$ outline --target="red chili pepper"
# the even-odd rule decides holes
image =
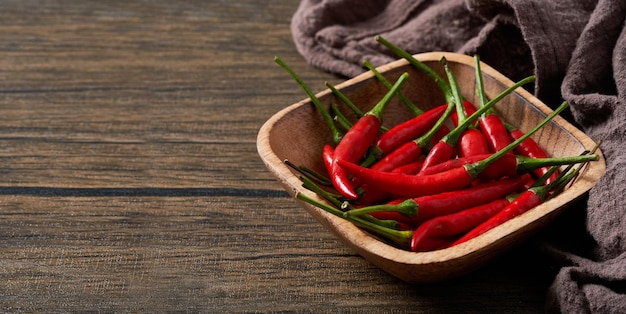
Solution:
[[[597,160],[598,156],[593,154],[588,154],[581,156],[551,157],[541,158],[533,158],[520,155],[515,155],[507,153],[484,170],[482,176],[486,178],[497,178],[501,173],[497,168],[503,168],[510,169],[519,174],[528,173],[540,168],[572,164]],[[459,157],[423,170],[417,175],[428,175],[449,170],[455,168],[461,167],[465,165],[474,163],[487,158],[492,154],[483,154],[466,157]]]
[[[324,165],[331,177],[331,181],[336,190],[345,197],[352,199],[356,199],[359,195],[354,191],[354,187],[348,175],[342,167],[337,166],[334,148],[328,144],[324,144],[322,152],[322,158]],[[353,193],[355,197],[353,197],[348,193]]]
[[[431,175],[409,175],[398,173],[383,172],[361,167],[355,164],[341,161],[339,161],[339,165],[345,169],[350,174],[354,176],[363,182],[371,186],[389,193],[406,196],[415,196],[435,194],[447,191],[457,190],[468,186],[475,178],[463,167]]]
[[[389,196],[389,193],[376,189],[369,188],[366,184],[361,184],[361,191],[359,198],[359,202],[366,204],[372,204],[385,198]],[[327,144],[322,148],[322,159],[327,171],[330,172],[333,164],[335,160],[334,156],[335,150],[331,145]],[[350,186],[356,186],[356,184]]]
[[[420,115],[399,124],[391,128],[380,136],[375,145],[375,149],[377,149],[384,155],[389,153],[405,143],[421,136],[433,127],[446,110],[447,106],[446,105],[442,105],[429,110],[428,110]]]
[[[450,237],[459,235],[470,230],[495,215],[508,205],[510,201],[504,197],[490,202],[473,207],[454,213],[446,215],[438,216],[424,222],[417,227],[414,232],[411,241],[411,251],[428,251],[432,250],[430,239],[437,239],[443,237]]]
[[[349,172],[373,189],[381,190],[391,194],[401,195],[410,197],[433,194],[460,189],[471,184],[473,180],[479,177],[485,179],[495,179],[513,176],[530,172],[541,167],[572,164],[597,160],[599,155],[591,154],[579,156],[554,157],[542,158],[531,158],[506,153],[492,161],[488,161],[488,165],[477,172],[471,169],[493,157],[495,154],[486,154],[473,156],[466,158],[458,158],[424,170],[415,175],[399,173],[380,172],[353,164],[340,164]],[[454,177],[458,178],[458,182],[450,182]]]
[[[459,156],[464,157],[483,154],[489,152],[487,141],[482,133],[476,129],[476,122],[474,122],[464,130],[458,139],[458,148]],[[468,117],[475,113],[476,109],[470,102],[464,101],[462,107],[458,105],[457,114],[457,124],[462,124]],[[485,98],[480,98],[480,105],[484,107],[486,103]],[[449,74],[451,81],[455,81],[453,75]],[[456,82],[452,84],[452,86],[457,86]],[[475,69],[478,74],[480,69]]]
[[[520,145],[514,149],[514,153],[521,155],[534,158],[544,158],[548,156],[548,155],[532,138],[528,138],[519,144]],[[517,139],[525,134],[523,132],[517,129],[510,130],[510,134],[513,139]],[[550,167],[543,167],[535,170],[535,176],[540,177],[548,171],[549,171]],[[554,181],[558,175],[558,172],[556,172],[545,182],[548,184]]]
[[[334,159],[330,172],[331,180],[338,192],[348,199],[355,199],[359,197],[351,185],[350,180],[343,169],[338,165],[338,161],[356,162],[364,156],[370,146],[376,139],[382,123],[382,115],[385,108],[398,89],[408,78],[408,74],[404,73],[399,78],[394,85],[389,91],[380,101],[377,105],[357,120],[335,148]]]
[[[478,126],[486,139],[486,140],[491,152],[495,152],[500,150],[509,145],[512,141],[502,121],[493,108],[491,108],[478,119]],[[480,60],[478,55],[474,55],[477,90],[477,94],[480,106],[483,106],[488,102],[484,91],[484,87],[482,73],[480,66]]]
[[[403,216],[397,213],[387,212],[381,212],[369,213],[373,216],[379,219],[392,219],[400,221],[416,226],[428,220],[438,216],[447,215],[503,197],[521,190],[525,181],[523,177],[515,177],[481,184],[468,188],[456,191],[444,192],[437,194],[412,198],[418,204],[418,216],[410,217]],[[390,204],[399,204],[401,200],[390,202]]]
[[[456,153],[456,147],[449,142],[451,141],[444,140],[447,138],[445,137],[434,145],[427,154],[423,164],[422,169],[426,169],[440,163],[451,159]]]

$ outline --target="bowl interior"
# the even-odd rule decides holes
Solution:
[[[451,278],[475,269],[501,251],[522,240],[529,234],[549,222],[568,204],[589,190],[604,171],[604,161],[600,152],[601,160],[589,165],[575,183],[558,196],[506,224],[462,245],[438,251],[419,253],[407,252],[386,244],[342,219],[302,202],[302,206],[313,216],[368,260],[401,279],[412,282],[428,282]],[[286,159],[297,165],[303,165],[320,172],[325,172],[321,157],[322,145],[331,142],[331,135],[317,110],[307,98],[282,110],[270,119],[260,130],[257,144],[260,155],[266,165],[292,196],[298,191],[317,197],[301,187],[297,175],[282,163]],[[532,136],[550,156],[564,156],[577,155],[595,145],[594,141],[559,116]],[[419,107],[426,110],[444,103],[444,97],[434,82],[403,59],[377,68],[391,83],[404,72],[410,73],[409,80],[400,91]],[[499,102],[494,108],[505,121],[524,131],[529,130],[543,119],[552,110],[521,88]],[[460,54],[432,52],[415,56],[436,71],[443,77],[447,77],[439,61],[444,55],[457,79],[463,97],[477,104],[475,95],[476,85],[473,58]],[[336,86],[356,105],[365,112],[375,105],[388,90],[378,79],[368,72]],[[494,97],[514,83],[485,64],[481,64],[485,92],[488,98]],[[399,100],[393,99],[384,114],[384,125],[392,126],[413,116]],[[316,95],[326,108],[334,103],[338,105],[348,117],[355,118],[348,108],[329,90],[324,90]]]

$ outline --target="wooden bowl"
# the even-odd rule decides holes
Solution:
[[[479,267],[503,251],[512,247],[551,221],[571,203],[589,190],[605,170],[605,161],[599,150],[600,160],[588,164],[578,179],[567,189],[557,196],[522,215],[472,240],[450,248],[428,252],[411,252],[399,249],[383,242],[349,222],[303,202],[297,201],[314,217],[360,255],[387,272],[407,282],[432,282],[445,280],[462,275]],[[258,152],[266,166],[292,196],[301,191],[314,198],[319,199],[315,194],[301,187],[301,182],[296,174],[283,163],[286,159],[297,165],[304,165],[321,172],[325,171],[320,157],[323,144],[331,142],[331,136],[308,97],[282,110],[269,119],[260,129],[257,140]],[[576,155],[595,146],[595,142],[559,116],[532,136],[551,156],[565,156]],[[405,71],[411,76],[401,91],[423,110],[445,103],[442,94],[433,81],[402,58],[377,69],[392,82]],[[524,89],[520,88],[497,104],[495,108],[504,120],[526,132],[553,111]],[[458,81],[464,97],[477,103],[475,96],[475,76],[474,61],[472,57],[454,53],[432,52],[414,55],[415,57],[437,71],[442,77],[446,77],[439,60],[445,56]],[[335,86],[364,111],[372,107],[388,90],[370,71]],[[512,81],[485,64],[481,64],[486,94],[490,99],[509,86],[514,85]],[[400,102],[389,104],[384,116],[384,125],[391,126],[412,116]],[[325,106],[335,103],[343,105],[330,90],[324,90],[316,95]]]

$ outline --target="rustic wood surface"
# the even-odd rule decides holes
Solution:
[[[431,285],[409,285],[376,268],[338,241],[291,199],[261,163],[255,144],[258,129],[273,113],[305,96],[291,78],[272,61],[279,55],[316,89],[322,89],[324,80],[337,83],[344,79],[308,66],[293,46],[289,24],[299,1],[75,1],[41,1],[7,0],[0,2],[0,268],[0,312],[313,312],[388,313],[507,312],[534,313],[543,311],[547,289],[554,275],[552,266],[539,255],[533,240],[471,275],[449,282]]]

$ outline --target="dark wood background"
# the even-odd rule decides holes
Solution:
[[[313,89],[322,90],[324,81],[338,83],[344,79],[310,67],[295,50],[288,25],[300,1],[256,0],[228,1],[44,1],[0,0],[0,310],[6,312],[329,312],[371,313],[542,312],[554,271],[538,254],[532,241],[468,276],[440,284],[409,286],[373,266],[347,248],[292,201],[264,167],[257,153],[255,140],[259,128],[274,112],[305,97],[299,87],[272,59],[280,55]]]

